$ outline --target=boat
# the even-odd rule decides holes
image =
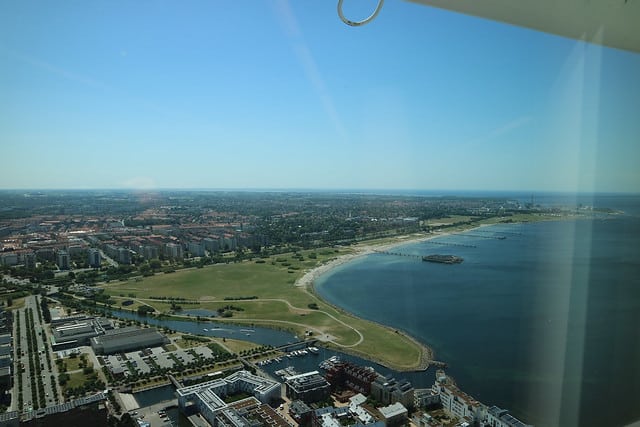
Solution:
[[[317,354],[315,355],[319,354],[319,349],[317,347],[311,346],[309,348],[308,346],[308,351],[312,353],[313,354]]]
[[[422,256],[422,260],[426,262],[430,262],[448,264],[458,264],[463,262],[463,258],[453,255],[447,255],[435,254],[433,255]]]
[[[203,328],[203,331],[208,331],[208,329],[207,328]]]
[[[324,370],[328,370],[334,366],[335,365],[341,362],[341,359],[337,356],[333,356],[328,359],[325,360],[319,364],[319,367]]]

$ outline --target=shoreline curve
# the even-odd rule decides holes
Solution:
[[[302,288],[326,304],[343,314],[357,318],[364,321],[369,322],[401,335],[418,347],[420,354],[420,360],[417,366],[412,368],[397,366],[390,366],[380,359],[371,354],[366,354],[350,348],[335,347],[341,351],[359,356],[396,371],[426,371],[433,362],[440,363],[434,360],[435,354],[432,348],[427,344],[420,341],[405,331],[373,320],[362,318],[322,298],[315,290],[315,282],[322,276],[341,266],[360,258],[377,252],[390,250],[397,247],[429,240],[453,234],[452,231],[433,234],[421,233],[394,237],[393,241],[377,244],[360,244],[353,247],[355,253],[344,254],[308,271],[295,282],[294,286]],[[484,224],[464,231],[486,226]]]

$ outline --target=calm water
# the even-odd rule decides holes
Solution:
[[[145,407],[153,405],[161,402],[168,401],[178,398],[175,389],[172,385],[167,385],[165,386],[159,387],[141,392],[135,393],[134,396],[137,402],[140,407]]]
[[[150,316],[141,316],[134,312],[119,310],[109,310],[112,315],[122,319],[130,319],[149,324],[153,326],[164,327],[180,332],[223,338],[230,338],[248,341],[263,345],[269,345],[278,346],[298,341],[298,339],[291,333],[284,331],[250,325],[236,325],[220,322],[205,320],[198,321],[194,320],[174,320],[157,318]]]
[[[398,251],[420,255],[438,253],[460,255],[466,260],[460,265],[433,264],[410,258],[378,254],[358,259],[333,271],[317,282],[317,291],[327,300],[357,315],[403,329],[435,350],[437,359],[446,361],[461,388],[483,402],[507,408],[525,421],[541,426],[623,426],[640,418],[640,218],[640,197],[608,197],[595,204],[625,210],[626,214],[612,219],[604,219],[501,225],[436,240],[476,247],[443,246],[426,242],[404,246]],[[585,204],[594,204],[592,200],[580,200]]]

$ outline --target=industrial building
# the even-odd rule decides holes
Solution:
[[[311,371],[303,374],[287,377],[285,382],[286,390],[286,395],[292,400],[300,400],[306,403],[311,403],[321,401],[326,399],[330,396],[331,390],[331,386],[327,380],[318,373],[318,371]]]
[[[113,325],[111,321],[105,318],[100,317],[96,318],[82,315],[66,318],[56,319],[51,321],[52,335],[52,349],[56,351],[86,345],[90,345],[91,338],[104,334],[109,330],[113,330]]]
[[[226,425],[230,423],[235,426],[251,426],[250,422],[234,407],[224,402],[223,398],[229,395],[240,393],[252,394],[258,400],[263,403],[269,403],[279,398],[281,393],[281,384],[275,381],[256,376],[246,371],[239,371],[225,378],[218,379],[195,385],[178,389],[177,391],[180,410],[187,416],[199,413],[212,425]]]
[[[154,328],[140,328],[134,326],[130,327],[114,329],[105,332],[105,334],[91,338],[90,342],[91,346],[96,354],[112,354],[120,352],[125,352],[137,350],[149,347],[154,347],[163,345],[169,341]]]

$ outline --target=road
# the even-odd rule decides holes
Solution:
[[[14,324],[14,339],[19,338],[19,342],[14,342],[14,363],[16,375],[14,382],[14,398],[12,404],[12,410],[29,411],[41,406],[37,388],[37,379],[38,371],[44,386],[44,398],[47,406],[54,405],[62,402],[62,395],[57,392],[59,388],[54,384],[58,376],[57,368],[54,362],[55,356],[51,350],[45,323],[41,320],[40,297],[30,296],[25,299],[25,306],[15,312],[16,320]],[[28,341],[28,331],[29,327],[34,332],[35,344]],[[20,409],[18,398],[20,384],[23,398],[22,406]],[[36,379],[36,389],[32,389],[31,378]],[[33,371],[29,361],[30,356],[34,362]],[[47,361],[47,354],[49,354],[51,370]],[[17,379],[19,374],[21,379]]]

